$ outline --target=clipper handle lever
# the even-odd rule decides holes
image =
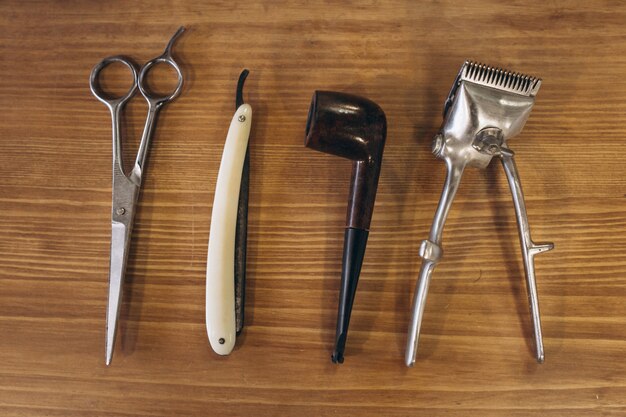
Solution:
[[[466,165],[464,161],[453,162],[447,158],[446,162],[448,170],[446,180],[430,232],[429,239],[422,242],[419,254],[423,260],[413,300],[411,321],[409,327],[405,361],[406,365],[410,367],[414,365],[416,358],[421,326],[429,284],[434,269],[443,254],[441,243],[444,224],[457,191]]]
[[[544,362],[544,352],[538,298],[535,275],[534,256],[553,249],[554,243],[545,243],[537,244],[532,241],[524,198],[520,180],[512,152],[503,152],[500,156],[507,178],[511,191],[515,209],[524,264],[527,289],[535,339],[536,358],[539,363]]]

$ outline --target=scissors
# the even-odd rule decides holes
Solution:
[[[107,106],[111,113],[112,125],[113,159],[112,203],[112,225],[108,300],[106,322],[106,366],[110,365],[112,359],[116,336],[117,324],[119,318],[123,287],[132,231],[134,217],[150,140],[155,128],[158,112],[164,105],[177,97],[183,87],[183,76],[180,68],[171,55],[174,42],[185,31],[184,27],[180,27],[170,40],[163,53],[144,64],[138,72],[134,62],[123,56],[113,56],[104,59],[93,68],[90,77],[90,88],[95,97]],[[148,112],[134,166],[127,176],[123,168],[120,116],[125,104],[136,94],[137,88],[148,103]],[[133,84],[127,93],[120,97],[111,97],[102,90],[99,83],[100,72],[108,65],[115,62],[122,63],[130,69],[133,77]],[[173,92],[168,95],[156,95],[148,88],[146,77],[151,68],[160,62],[172,66],[177,73],[178,83]]]

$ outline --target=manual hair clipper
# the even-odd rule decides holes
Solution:
[[[233,350],[236,337],[242,330],[244,314],[247,230],[249,171],[249,160],[248,143],[252,118],[252,109],[250,105],[243,102],[243,85],[249,71],[243,70],[239,78],[236,94],[236,111],[232,119],[225,143],[217,179],[211,221],[207,260],[206,283],[206,324],[209,341],[212,348],[218,355],[228,355]]]
[[[537,78],[473,62],[465,61],[445,102],[444,109],[444,121],[440,132],[435,136],[433,144],[433,155],[444,160],[447,166],[447,177],[428,239],[422,242],[419,253],[423,260],[413,300],[412,317],[409,328],[405,361],[407,366],[412,366],[416,359],[420,330],[430,278],[443,253],[441,245],[444,224],[465,168],[470,165],[484,170],[495,156],[501,159],[512,194],[517,220],[525,271],[530,308],[533,323],[537,362],[543,362],[544,354],[534,266],[534,255],[553,249],[553,243],[536,244],[532,242],[521,185],[514,159],[514,154],[505,142],[521,132],[529,116],[542,81]]]

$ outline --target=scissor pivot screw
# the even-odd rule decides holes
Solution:
[[[120,215],[124,215],[126,211],[125,208],[119,208],[116,210],[116,214]]]
[[[238,117],[238,121],[240,122],[244,122],[246,119],[247,118],[243,115],[241,115]]]
[[[223,338],[221,338],[218,340],[219,344],[223,344],[225,343],[225,339]]]

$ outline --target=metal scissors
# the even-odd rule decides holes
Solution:
[[[111,113],[112,125],[113,159],[112,203],[112,225],[108,300],[106,322],[106,366],[111,365],[122,298],[122,293],[135,213],[150,139],[155,128],[158,112],[164,105],[177,97],[183,87],[183,77],[181,69],[171,55],[174,42],[185,31],[184,27],[180,27],[170,40],[163,53],[144,64],[138,72],[134,63],[124,56],[113,56],[104,59],[93,68],[90,77],[90,88],[95,97],[107,106]],[[125,104],[136,94],[137,88],[148,103],[148,111],[134,166],[128,176],[124,171],[123,167],[120,116]],[[122,63],[130,69],[133,77],[133,85],[123,97],[111,97],[102,90],[99,83],[100,72],[107,66],[115,62]],[[177,73],[178,83],[173,92],[168,95],[155,95],[148,87],[146,77],[151,68],[160,62],[170,65]]]

